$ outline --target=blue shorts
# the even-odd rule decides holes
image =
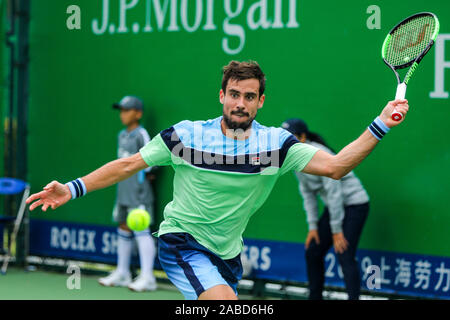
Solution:
[[[200,244],[188,233],[167,233],[159,236],[158,247],[158,255],[162,267],[171,281],[182,293],[186,299],[191,300],[197,299],[206,290],[217,285],[227,285],[231,287],[237,295],[237,286],[238,282],[242,277],[242,267],[240,254],[233,259],[223,260],[214,253]]]

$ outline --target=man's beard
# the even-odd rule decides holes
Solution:
[[[224,112],[223,114],[223,118],[227,127],[230,129],[234,130],[238,130],[239,129],[245,131],[250,127],[252,123],[256,116],[252,118],[250,117],[248,113],[238,111],[235,111],[231,112],[231,115],[238,115],[242,114],[247,116],[248,120],[244,122],[238,122],[232,121],[230,117],[228,117]]]

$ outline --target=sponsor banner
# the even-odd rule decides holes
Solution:
[[[158,33],[209,33],[220,34],[222,50],[227,54],[232,55],[238,54],[244,49],[246,40],[252,32],[259,30],[265,32],[272,30],[278,33],[286,29],[298,29],[300,25],[298,18],[297,0],[289,0],[283,4],[281,0],[261,1],[245,6],[244,0],[224,0],[223,2],[210,0],[198,0],[194,1],[182,0],[167,0],[163,2],[158,0],[133,0],[128,3],[116,0],[103,0],[101,12],[98,12],[97,17],[92,20],[90,31],[97,36],[122,36],[126,34],[137,35],[142,34],[151,40]],[[113,18],[111,12],[119,8],[119,13]],[[68,29],[81,29],[81,27],[71,27],[69,22]]]
[[[30,224],[30,255],[62,258],[65,259],[73,259],[110,264],[116,264],[117,260],[117,246],[118,236],[116,227],[111,227],[98,225],[70,223],[62,222],[38,220],[31,219]],[[137,246],[134,246],[131,264],[138,267],[139,265]],[[155,268],[160,269],[157,257],[155,260]]]
[[[360,271],[362,289],[385,293],[450,299],[450,257],[443,257],[392,252],[387,252],[359,249],[357,253],[357,261]],[[243,264],[252,267],[250,277],[281,281],[307,282],[304,244],[250,239],[245,239],[242,255]],[[333,247],[327,253],[324,259],[325,263],[325,284],[329,286],[344,287],[344,276]]]
[[[450,299],[450,257],[442,257],[434,256],[358,249],[357,254],[357,261],[360,271],[362,289],[376,292]],[[30,230],[30,255],[57,257],[65,259],[74,259],[111,264],[115,264],[117,259],[117,229],[113,227],[38,220],[31,219]],[[249,278],[306,283],[307,279],[304,244],[300,243],[272,241],[251,239],[244,239],[244,246],[241,256],[245,270],[250,267]],[[344,275],[332,247],[325,256],[325,285],[344,288]],[[134,250],[133,265],[139,266],[137,250]],[[162,269],[156,257],[155,268]]]

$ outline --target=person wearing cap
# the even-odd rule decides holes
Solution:
[[[360,290],[360,279],[359,268],[355,257],[359,239],[369,211],[369,196],[354,172],[350,171],[347,175],[338,180],[322,176],[313,175],[301,172],[294,172],[299,182],[299,189],[303,199],[303,205],[306,212],[309,231],[305,243],[305,254],[307,269],[309,291],[309,299],[314,300],[322,299],[322,293],[324,285],[325,271],[325,257],[329,248],[333,245],[339,262],[342,268],[348,299],[354,300],[359,298]],[[282,123],[282,127],[296,136],[300,142],[308,144],[333,155],[336,153],[329,147],[321,136],[316,133],[309,131],[306,122],[301,119],[289,119]],[[322,200],[325,206],[322,215],[318,219],[318,196]]]
[[[113,218],[118,224],[117,268],[109,275],[98,280],[101,285],[127,287],[131,290],[140,292],[155,290],[157,286],[153,272],[153,267],[156,248],[154,240],[149,229],[142,231],[131,231],[128,227],[126,221],[128,213],[132,210],[138,208],[146,210],[153,216],[153,207],[154,197],[152,187],[147,178],[150,178],[152,167],[149,167],[118,183],[116,201],[113,211]],[[143,114],[143,102],[135,96],[124,96],[119,103],[113,104],[113,108],[120,110],[120,120],[126,128],[120,131],[118,138],[118,158],[121,159],[129,157],[137,152],[151,140],[147,131],[139,124]],[[139,255],[141,272],[137,278],[131,281],[130,263],[133,246],[133,238],[136,239]]]

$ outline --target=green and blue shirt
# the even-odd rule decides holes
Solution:
[[[164,219],[160,225],[158,234],[178,232],[188,232],[201,244],[224,259],[232,259],[240,253],[243,246],[242,235],[250,218],[262,205],[268,197],[279,176],[291,170],[302,171],[318,150],[316,147],[301,143],[289,132],[281,128],[266,127],[253,120],[250,138],[243,140],[230,139],[221,132],[221,117],[205,121],[183,121],[161,132],[140,150],[141,156],[149,166],[171,165],[175,169],[173,199],[164,209]]]

